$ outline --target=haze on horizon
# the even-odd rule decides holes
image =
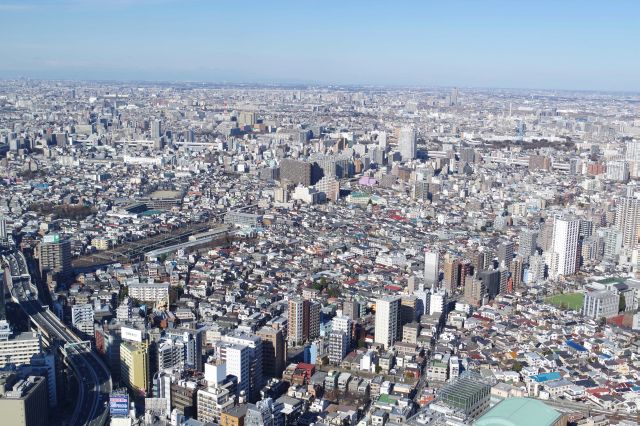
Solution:
[[[24,0],[1,0],[0,5],[0,78],[30,77],[47,79],[156,80],[271,83],[369,84],[415,86],[502,87],[544,89],[640,91],[640,57],[635,53],[640,35],[640,3],[636,1],[506,1],[502,0],[443,2],[419,1],[391,2],[361,1],[265,1],[141,0]]]

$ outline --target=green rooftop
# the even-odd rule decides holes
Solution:
[[[475,426],[550,426],[554,425],[562,418],[562,414],[540,401],[529,398],[509,398],[502,401],[488,411],[475,422],[472,424]]]

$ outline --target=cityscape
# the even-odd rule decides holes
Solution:
[[[353,72],[361,81],[327,71],[325,76],[291,65],[291,77],[279,68],[299,54],[294,46],[319,43],[301,31],[299,40],[279,40],[293,52],[262,63],[258,38],[251,74],[236,64],[227,70],[232,77],[180,75],[168,64],[166,75],[131,61],[131,72],[100,67],[100,63],[59,67],[44,58],[41,67],[30,69],[31,59],[60,46],[43,38],[29,49],[14,35],[3,49],[15,49],[0,74],[0,426],[133,425],[182,426],[628,426],[640,424],[640,86],[635,74],[580,73],[574,86],[558,87],[533,70],[502,85],[462,78],[458,70],[427,83],[410,73],[360,69],[345,61],[344,72]],[[187,14],[194,19],[210,7],[226,18],[236,15],[233,6],[186,1],[132,0],[106,4],[60,1],[64,22],[85,13],[135,14],[152,5],[151,14]],[[0,5],[0,27],[7,17],[31,14],[36,24],[53,6],[40,1]],[[340,6],[332,1],[291,12],[294,19],[315,6],[320,18],[338,11]],[[326,46],[329,63],[351,44],[352,30],[345,30],[345,46]],[[370,29],[362,48],[389,47],[374,38],[382,28]],[[444,13],[439,6],[407,3],[417,14]],[[610,36],[620,43],[635,44],[622,30]],[[343,13],[359,13],[364,3],[354,2]],[[274,2],[275,11],[282,13],[293,4]],[[264,40],[274,40],[279,29],[269,27]],[[383,4],[361,13],[383,15]],[[88,40],[107,40],[108,34],[87,34]],[[218,41],[232,43],[235,37],[227,33]]]

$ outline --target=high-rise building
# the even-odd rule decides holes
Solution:
[[[239,344],[234,344],[228,343],[220,346],[220,351],[222,358],[226,363],[227,374],[235,376],[237,379],[237,388],[238,396],[241,392],[246,396],[250,394],[251,390],[250,376],[251,374],[251,349],[247,346]]]
[[[305,342],[314,339],[319,336],[320,304],[315,302],[298,298],[289,299],[288,310],[288,334],[287,339],[290,346],[297,346],[301,345]]]
[[[429,251],[425,253],[425,260],[424,271],[425,285],[428,287],[434,287],[438,285],[439,279],[439,253],[436,251]]]
[[[42,346],[41,337],[38,333],[26,332],[18,333],[14,334],[11,329],[9,323],[5,320],[0,320],[0,368],[4,368],[8,364],[13,364],[17,366],[30,363],[33,356],[42,352]]]
[[[72,274],[71,255],[71,242],[67,239],[63,239],[57,234],[52,234],[44,237],[39,249],[39,256],[40,268],[43,273],[49,272],[55,275],[63,278],[67,278]]]
[[[460,285],[461,275],[461,265],[459,259],[455,257],[450,254],[446,254],[444,259],[443,268],[444,273],[443,282],[444,287],[447,293],[450,294],[454,294]]]
[[[375,327],[375,342],[384,345],[385,349],[391,347],[399,338],[401,327],[399,319],[401,296],[386,296],[376,300]]]
[[[640,140],[633,139],[627,142],[626,147],[626,153],[625,158],[629,163],[629,172],[632,177],[640,177]]]
[[[4,240],[7,238],[8,234],[7,228],[6,219],[4,215],[0,214],[0,240]]]
[[[160,138],[162,135],[162,122],[159,120],[155,120],[151,122],[151,138],[156,139]]]
[[[443,290],[438,290],[431,293],[429,301],[430,301],[429,306],[429,314],[432,315],[437,314],[441,314],[445,312],[446,300],[446,292]]]
[[[636,244],[638,240],[638,228],[640,225],[640,199],[628,196],[624,196],[617,199],[617,204],[615,218],[615,225],[623,234],[623,246],[629,248],[633,248]]]
[[[514,255],[515,247],[514,243],[510,241],[503,241],[498,247],[498,261],[499,265],[504,265],[502,266],[508,267],[512,260]]]
[[[49,422],[49,412],[46,377],[30,376],[25,380],[19,380],[15,373],[9,372],[2,372],[0,375],[0,410],[2,417],[0,424],[4,425],[19,426],[46,426]]]
[[[523,271],[524,267],[524,263],[523,259],[519,256],[514,258],[509,266],[510,278],[511,279],[513,288],[512,287],[511,291],[515,288],[519,287],[522,283]]]
[[[335,365],[340,364],[348,352],[349,339],[348,334],[342,331],[332,330],[329,335],[329,350],[328,357],[330,362]]]
[[[288,158],[280,160],[280,181],[284,184],[288,184],[308,186],[314,184],[312,174],[313,171],[312,164],[308,162]]]
[[[249,367],[248,386],[242,386],[242,390],[246,390],[246,395],[250,400],[254,401],[259,399],[259,392],[264,385],[263,364],[263,343],[260,337],[255,335],[235,330],[221,337],[223,342],[235,345],[239,345],[247,348]],[[229,358],[227,355],[227,370],[229,373]]]
[[[529,257],[536,251],[537,243],[538,232],[534,230],[525,229],[520,232],[519,236],[519,240],[518,255],[522,257],[526,263]]]
[[[553,247],[551,253],[551,276],[555,277],[575,274],[577,270],[577,260],[578,238],[580,222],[578,219],[559,216],[555,218],[553,232]]]
[[[343,302],[342,310],[344,315],[354,320],[357,320],[360,316],[360,305],[357,301],[353,300],[347,300]]]
[[[71,306],[72,324],[75,328],[86,336],[90,338],[94,338],[94,312],[93,305],[89,304],[80,304]]]
[[[149,350],[149,346],[147,341],[137,342],[127,341],[120,344],[120,374],[122,383],[131,391],[139,395],[146,395],[150,388],[150,373]]]
[[[417,147],[416,140],[416,135],[414,127],[403,127],[400,131],[398,144],[401,157],[403,161],[411,160],[416,158]]]
[[[263,374],[269,378],[280,378],[285,367],[286,353],[286,343],[285,343],[282,330],[277,330],[271,327],[264,326],[255,334],[262,339],[263,355]]]

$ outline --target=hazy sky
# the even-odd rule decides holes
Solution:
[[[619,1],[557,0],[381,1],[333,0],[236,0],[0,0],[0,78],[23,76],[42,78],[92,79],[193,80],[243,82],[291,82],[572,89],[592,89],[640,91],[640,0]]]

